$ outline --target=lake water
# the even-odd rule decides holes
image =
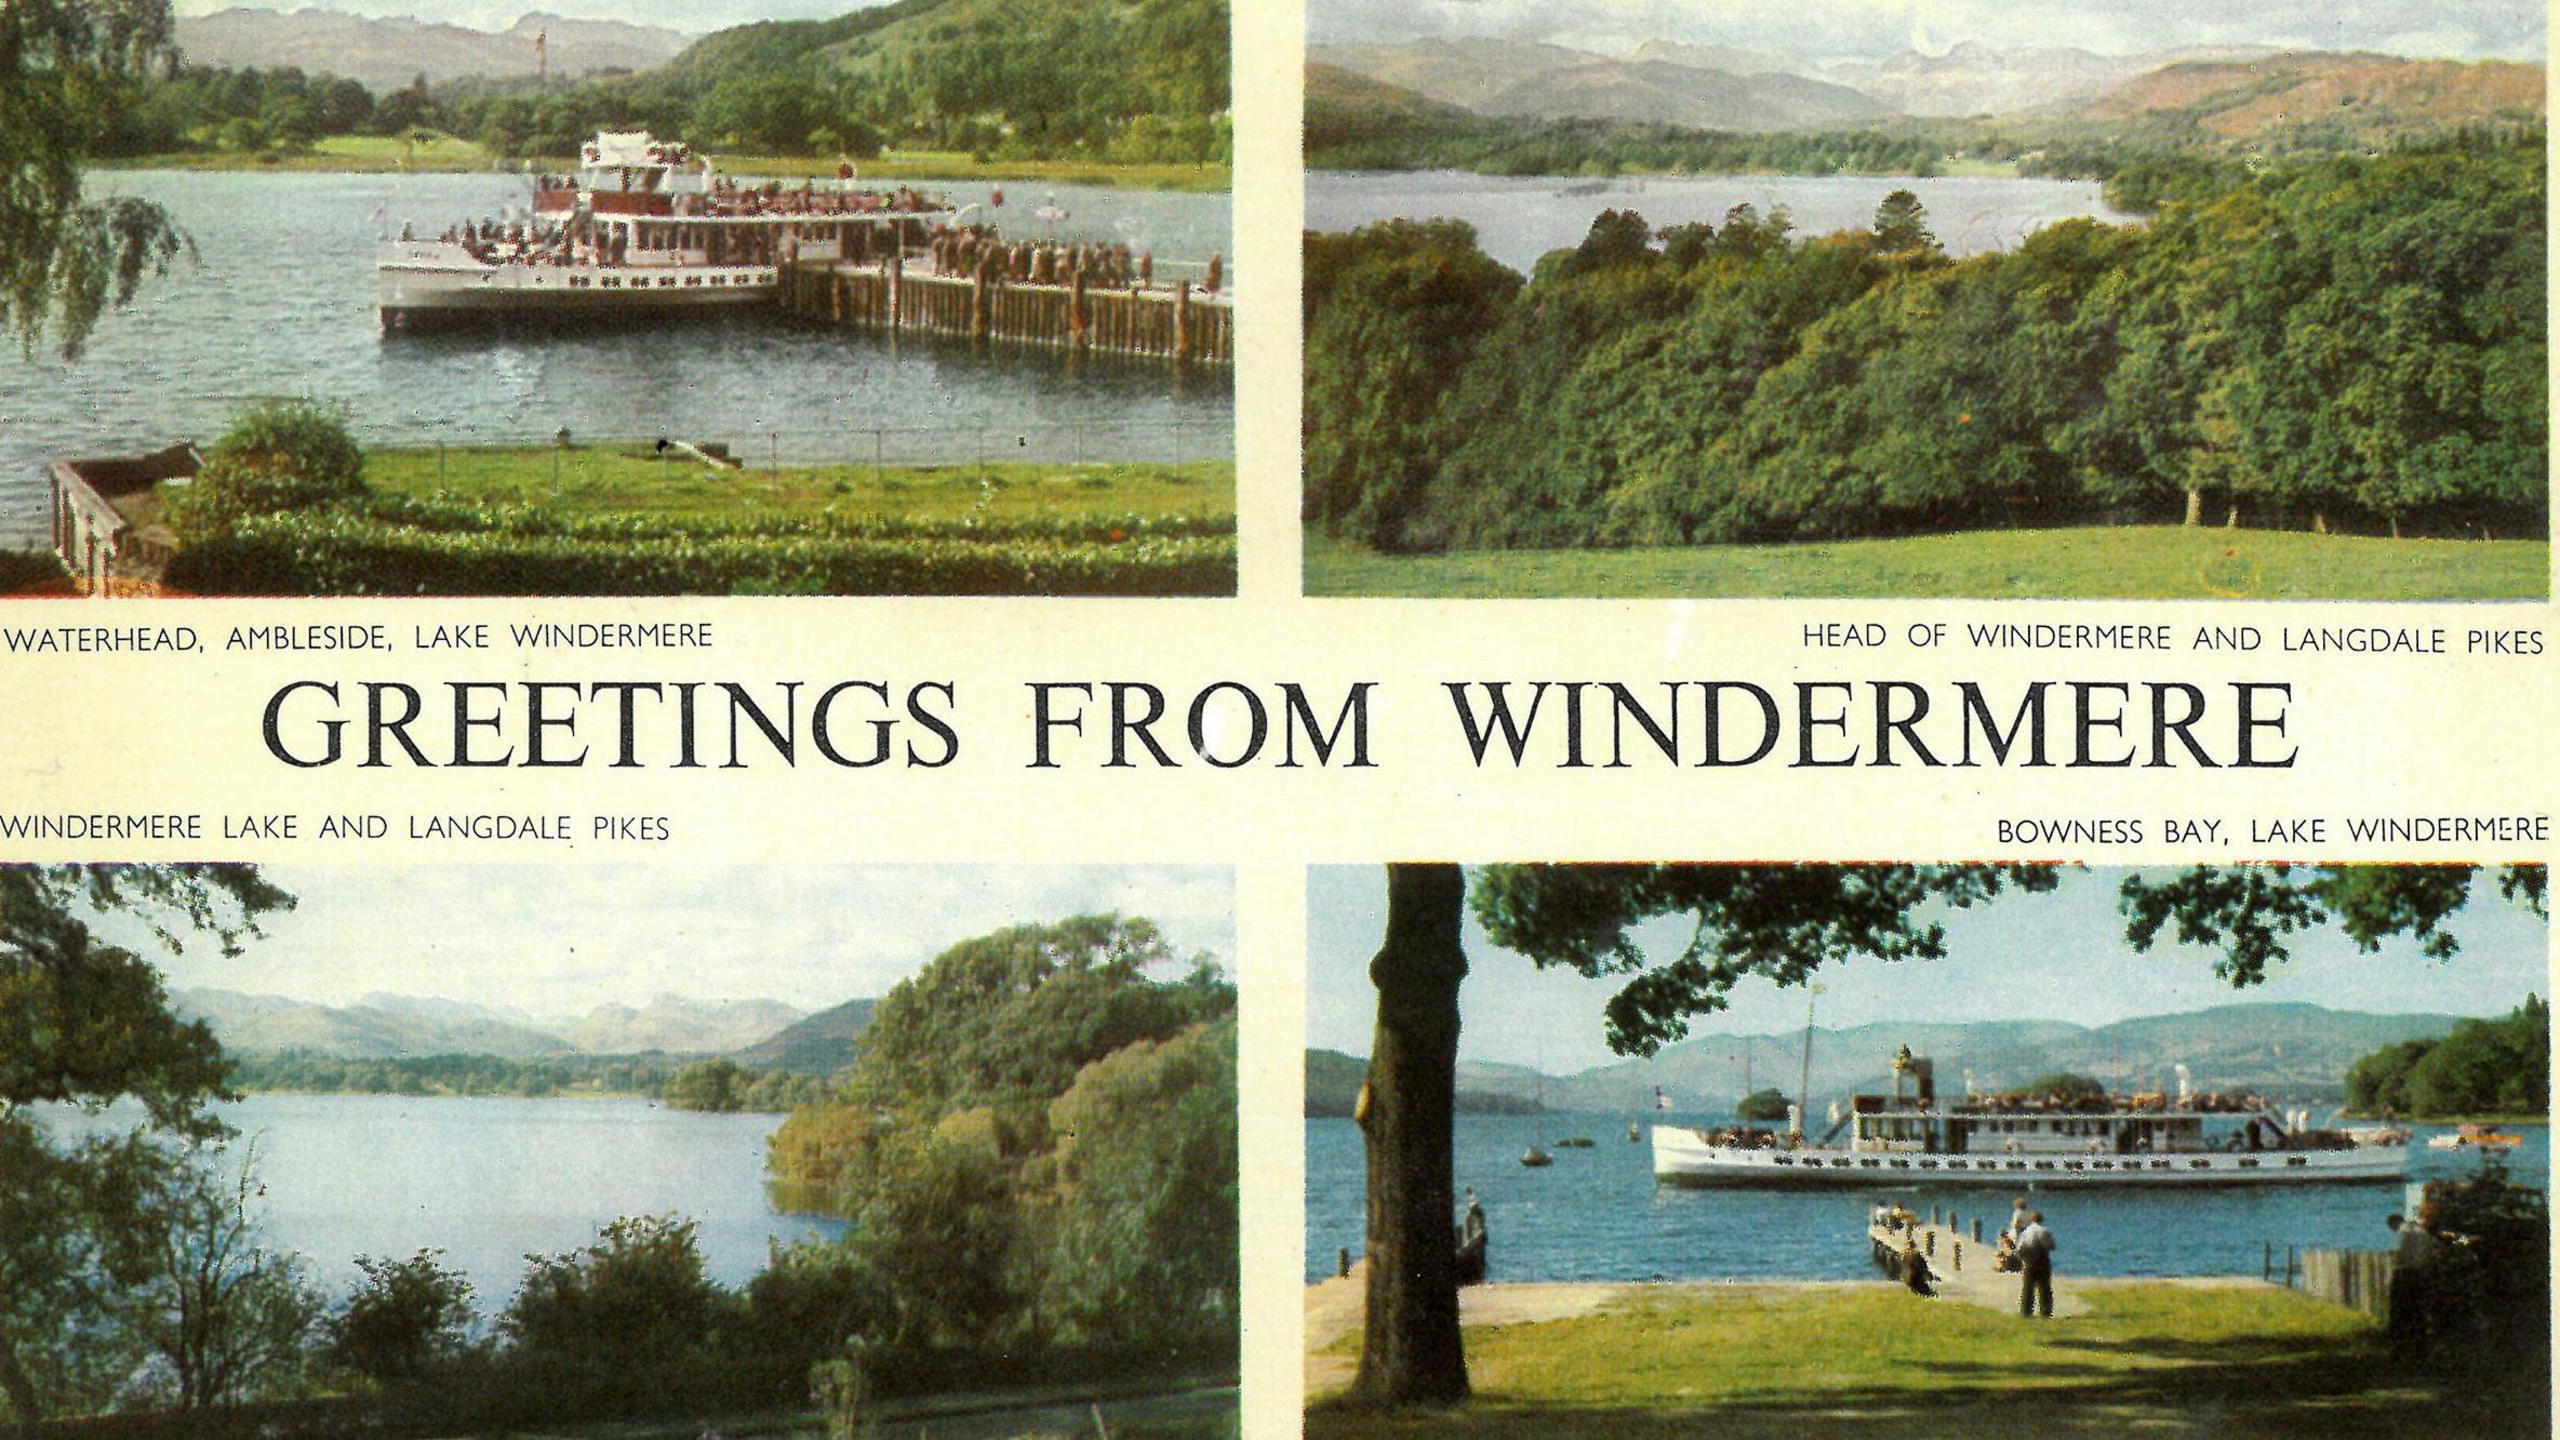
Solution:
[[[305,1254],[326,1289],[341,1294],[358,1280],[356,1255],[403,1257],[430,1246],[470,1279],[484,1317],[504,1308],[522,1279],[527,1252],[556,1253],[583,1247],[614,1218],[675,1213],[696,1222],[708,1272],[722,1284],[737,1285],[763,1267],[771,1241],[842,1234],[840,1221],[776,1211],[764,1194],[764,1143],[781,1116],[693,1114],[640,1101],[258,1095],[221,1109],[228,1122],[257,1144],[258,1217],[269,1244]],[[137,1117],[117,1110],[108,1118],[126,1123]]]
[[[165,205],[194,242],[199,258],[146,285],[132,307],[107,316],[77,366],[0,346],[0,545],[43,535],[43,465],[65,455],[143,451],[183,438],[212,440],[246,397],[301,393],[347,402],[367,441],[388,444],[543,440],[562,427],[587,438],[686,437],[729,442],[743,457],[797,461],[873,458],[875,428],[886,429],[885,458],[923,463],[1021,452],[1140,460],[1232,454],[1233,388],[1223,374],[1177,375],[1164,365],[1069,360],[1042,350],[872,339],[749,317],[671,329],[538,337],[381,336],[373,309],[375,236],[409,222],[424,234],[529,202],[523,178],[497,174],[392,176],[97,171],[88,192],[139,196]],[[1120,242],[1170,258],[1232,253],[1228,195],[1015,185],[992,218],[1008,234]],[[935,186],[962,203],[986,200],[989,185]],[[1069,212],[1065,221],[1037,222],[1029,212],[1052,201]]]
[[[1873,1276],[1864,1226],[1868,1207],[1890,1197],[1925,1213],[1934,1203],[1984,1218],[1986,1235],[2004,1223],[2012,1191],[2003,1190],[1788,1192],[1658,1187],[1652,1176],[1650,1145],[1625,1140],[1626,1118],[1595,1115],[1461,1116],[1456,1121],[1457,1184],[1476,1188],[1490,1224],[1489,1273],[1495,1281],[1638,1281],[1662,1279],[1853,1279]],[[2402,1187],[2382,1184],[2168,1192],[2068,1192],[2039,1198],[2060,1245],[2056,1263],[2065,1277],[2259,1273],[2264,1245],[2343,1248],[2388,1248],[2384,1216],[2406,1208]],[[1306,1120],[1307,1279],[1330,1276],[1343,1246],[1357,1258],[1363,1246],[1365,1169],[1359,1130],[1347,1119]],[[2472,1154],[2424,1149],[2423,1138],[2444,1128],[2421,1126],[2410,1152],[2412,1181],[2462,1173],[2479,1163]],[[2544,1184],[2549,1164],[2548,1129],[2536,1125],[2510,1160],[2510,1175]],[[1541,1170],[1522,1167],[1517,1158],[1532,1140],[1550,1149],[1556,1163]],[[1588,1135],[1598,1143],[1591,1150],[1554,1148],[1557,1138]],[[1674,1115],[1671,1123],[1722,1123]]]
[[[1596,181],[1559,177],[1505,177],[1438,171],[1411,173],[1313,172],[1306,181],[1307,228],[1340,233],[1383,219],[1456,218],[1472,224],[1486,254],[1526,274],[1546,252],[1579,244],[1601,211],[1633,209],[1656,229],[1697,221],[1719,223],[1735,204],[1751,203],[1765,216],[1780,206],[1790,210],[1798,236],[1870,228],[1878,202],[1895,189],[1909,188],[1922,199],[1930,227],[1950,254],[1959,256],[2013,247],[2042,226],[2073,217],[2130,220],[2105,206],[2097,182],[1987,177],[1943,178],[1734,176],[1635,177]]]

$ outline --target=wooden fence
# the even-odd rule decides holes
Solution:
[[[1232,366],[1234,353],[1233,308],[1182,283],[1170,288],[1134,288],[1022,283],[993,278],[911,273],[903,268],[812,263],[784,266],[779,296],[785,313],[802,320],[850,329],[996,340],[1086,352],[1166,359],[1198,365]]]
[[[2298,1287],[2305,1294],[2380,1318],[2388,1319],[2388,1298],[2396,1257],[2391,1251],[2334,1250],[2314,1248],[2301,1251]]]

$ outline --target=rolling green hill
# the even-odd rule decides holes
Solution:
[[[876,1000],[861,997],[801,1019],[757,1043],[736,1052],[735,1059],[751,1068],[820,1076],[829,1075],[850,1065],[859,1054],[861,1035],[868,1026]]]
[[[836,111],[850,111],[894,143],[922,141],[953,149],[1051,155],[1072,152],[1130,161],[1223,159],[1229,94],[1229,11],[1223,0],[1055,0],[1036,6],[1005,0],[895,0],[829,20],[760,22],[713,33],[694,43],[665,67],[664,80],[704,97],[694,118],[736,138],[785,139],[804,120],[825,123]]]

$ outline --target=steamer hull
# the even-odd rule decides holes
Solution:
[[[599,267],[483,266],[467,258],[417,254],[414,246],[409,253],[386,256],[378,265],[378,314],[386,334],[524,324],[530,326],[607,326],[639,318],[654,320],[735,313],[772,303],[778,289],[778,271],[772,266],[702,267]]]
[[[2406,1150],[2396,1145],[2308,1151],[2225,1151],[2145,1155],[1945,1155],[1865,1152],[1834,1148],[1768,1149],[1716,1145],[1686,1127],[1654,1126],[1652,1133],[1656,1182],[1680,1187],[1780,1189],[1941,1188],[2196,1188],[2318,1184],[2378,1184],[2402,1181],[2406,1170]]]

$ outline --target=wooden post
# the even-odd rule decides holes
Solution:
[[[1350,1252],[1347,1247],[1339,1247],[1337,1254],[1337,1278],[1347,1278],[1351,1270],[1351,1263]]]
[[[900,328],[902,322],[903,262],[903,248],[892,252],[887,271],[887,308],[888,326],[893,332]]]
[[[1189,317],[1191,289],[1189,280],[1183,280],[1177,288],[1173,318],[1173,332],[1172,355],[1178,361],[1189,359],[1190,351]]]

